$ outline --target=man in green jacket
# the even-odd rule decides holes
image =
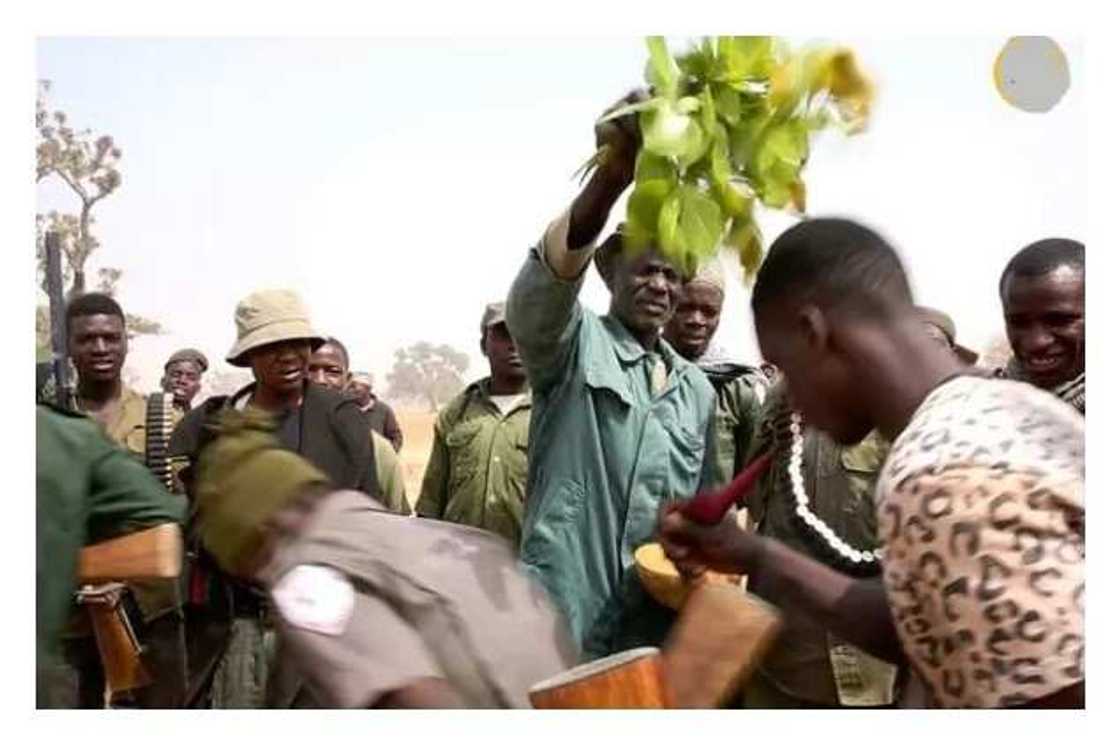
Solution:
[[[761,413],[760,409],[770,382],[761,370],[728,360],[726,354],[713,348],[712,341],[720,323],[725,295],[724,273],[718,256],[702,266],[694,277],[684,285],[680,302],[664,333],[665,340],[686,359],[697,364],[705,374],[715,390],[717,398],[715,413],[715,464],[718,483],[728,483],[745,466],[746,453]]]
[[[633,556],[635,549],[652,538],[660,503],[699,489],[715,396],[703,373],[673,350],[660,336],[676,307],[685,277],[652,246],[635,256],[623,252],[621,235],[616,232],[596,252],[595,242],[617,200],[632,180],[639,139],[636,120],[622,118],[597,127],[598,145],[609,144],[608,155],[567,210],[550,225],[514,280],[507,302],[507,323],[525,365],[534,397],[529,443],[529,482],[520,559],[545,586],[567,618],[586,658],[644,645],[658,645],[664,638],[674,617],[645,594],[638,581]],[[592,257],[612,295],[609,314],[600,317],[577,302],[583,276]]]
[[[78,553],[83,546],[168,522],[182,523],[185,505],[171,496],[139,461],[107,439],[93,422],[84,416],[39,405],[36,410],[36,609],[37,707],[78,707],[78,678],[74,665],[62,661],[61,635],[71,613],[75,584]]]
[[[489,362],[491,375],[472,384],[442,409],[435,425],[435,435],[417,506],[418,516],[444,520],[488,530],[509,539],[515,547],[520,544],[527,469],[527,455],[531,402],[524,367],[507,328],[504,303],[492,303],[486,307],[481,324],[481,347]]]

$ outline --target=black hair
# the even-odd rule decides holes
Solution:
[[[341,341],[336,338],[328,336],[324,340],[320,347],[330,345],[339,349],[348,370],[350,366],[350,359],[347,348]]]
[[[1070,239],[1058,238],[1048,238],[1033,243],[1020,250],[1008,263],[999,280],[1000,298],[1004,296],[1008,285],[1013,277],[1036,277],[1045,275],[1061,267],[1069,267],[1084,273],[1084,244]]]
[[[757,318],[763,308],[778,299],[798,295],[832,306],[840,304],[879,315],[886,313],[897,301],[912,302],[912,296],[904,267],[896,251],[874,230],[850,220],[838,218],[817,218],[804,221],[787,230],[774,241],[760,267],[752,293],[752,309]]]
[[[126,321],[122,308],[113,298],[106,294],[97,292],[89,292],[77,296],[68,303],[66,309],[66,322],[68,330],[74,318],[96,315],[108,315],[118,317],[124,325]]]

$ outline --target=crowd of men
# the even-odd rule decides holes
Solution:
[[[347,346],[315,329],[299,296],[288,290],[257,291],[238,303],[229,364],[252,369],[253,382],[231,395],[195,402],[209,360],[192,348],[171,355],[161,382],[170,404],[170,479],[149,476],[153,397],[129,389],[120,378],[128,344],[124,314],[112,298],[91,292],[71,300],[66,327],[78,385],[69,407],[38,406],[38,703],[45,707],[103,707],[107,699],[101,656],[75,585],[75,559],[81,546],[168,521],[182,525],[186,549],[180,578],[131,582],[128,608],[152,683],[108,698],[112,704],[151,707],[525,707],[530,685],[583,661],[665,641],[677,615],[645,592],[635,571],[635,549],[657,539],[686,578],[710,570],[749,575],[748,589],[783,609],[784,631],[733,704],[757,708],[1084,706],[1084,246],[1068,239],[1041,239],[1014,254],[997,283],[1012,359],[1001,369],[980,369],[944,311],[916,306],[897,251],[872,229],[845,219],[806,219],[773,241],[751,291],[755,330],[766,365],[752,366],[712,346],[724,304],[725,279],[718,259],[686,276],[653,245],[636,252],[625,247],[621,228],[599,242],[612,208],[631,183],[640,137],[625,116],[595,130],[609,155],[529,252],[504,301],[484,305],[478,339],[491,371],[441,409],[413,516],[398,457],[403,437],[391,409],[373,395],[371,377],[351,370]],[[744,501],[746,530],[732,516],[713,527],[690,522],[679,501],[725,483],[763,453],[774,453],[769,468]],[[591,262],[611,292],[609,312],[599,316],[578,301]]]

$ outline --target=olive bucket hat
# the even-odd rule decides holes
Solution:
[[[281,341],[306,339],[310,341],[313,351],[326,340],[312,329],[309,314],[300,296],[293,291],[272,289],[254,292],[238,303],[235,313],[237,340],[225,358],[232,366],[249,367],[247,354],[251,350]]]

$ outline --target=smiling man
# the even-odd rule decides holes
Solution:
[[[1054,238],[1036,242],[1026,247],[1013,257],[1002,274],[999,285],[1007,335],[1014,357],[1004,374],[1012,379],[1025,381],[1051,392],[1085,414],[1085,328],[1084,295],[1085,287],[1084,244],[1073,240]]]
[[[643,593],[634,568],[633,550],[652,538],[658,505],[675,494],[692,493],[699,489],[715,394],[701,370],[681,357],[660,335],[677,307],[684,277],[652,246],[632,254],[623,250],[621,233],[614,233],[596,250],[595,243],[616,201],[631,182],[640,138],[635,118],[624,118],[596,126],[597,145],[609,144],[609,154],[568,209],[550,225],[525,262],[510,291],[507,306],[507,324],[523,360],[534,397],[529,443],[529,480],[520,559],[547,588],[567,618],[587,658],[642,645],[659,645],[674,617]],[[601,317],[577,302],[585,271],[592,257],[611,294],[609,314]]]
[[[353,489],[381,501],[369,429],[354,400],[307,379],[310,356],[325,340],[312,327],[307,309],[297,294],[287,290],[262,290],[249,295],[238,304],[235,313],[237,338],[226,359],[231,365],[251,368],[255,381],[232,395],[211,398],[190,412],[175,430],[171,445],[172,454],[186,456],[191,463],[180,475],[193,499],[197,498],[197,472],[200,454],[219,435],[219,425],[223,412],[251,408],[272,420],[280,446],[305,457],[338,488]],[[278,670],[270,682],[273,631],[265,619],[266,604],[256,590],[218,571],[204,553],[191,567],[189,607],[205,626],[228,627],[226,644],[192,654],[192,668],[204,675],[191,683],[196,696],[208,696],[211,707],[255,708],[266,705],[288,707],[296,700],[300,684],[288,670]],[[205,660],[218,654],[218,662],[209,666]],[[198,638],[214,635],[200,632]]]
[[[161,390],[172,395],[174,407],[180,414],[184,414],[190,410],[194,399],[200,391],[202,376],[208,369],[208,361],[204,354],[196,349],[186,348],[175,352],[167,361],[164,368],[164,375],[161,381]]]

